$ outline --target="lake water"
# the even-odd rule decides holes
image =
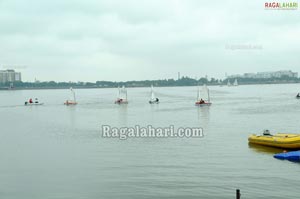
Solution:
[[[0,198],[11,199],[86,199],[90,198],[117,199],[133,199],[176,198],[180,199],[205,198],[235,198],[235,190],[240,188],[243,198],[299,198],[300,164],[274,159],[273,154],[282,150],[261,147],[249,146],[247,139],[250,134],[260,133],[265,129],[277,132],[299,133],[300,116],[300,100],[295,99],[295,95],[300,91],[300,84],[289,84],[285,85],[255,85],[232,87],[210,86],[212,103],[210,107],[194,107],[197,87],[189,87],[155,88],[156,94],[160,99],[161,103],[157,105],[148,104],[150,88],[128,88],[129,105],[117,105],[113,103],[117,95],[117,89],[82,89],[76,90],[78,106],[64,106],[63,102],[70,96],[69,90],[34,90],[0,91]],[[171,125],[178,127],[203,127],[204,138],[132,138],[125,140],[101,137],[101,125],[110,125],[114,127],[134,126],[138,124],[142,126],[152,125],[158,127],[167,127]],[[44,102],[45,106],[26,107],[22,104],[31,97]]]

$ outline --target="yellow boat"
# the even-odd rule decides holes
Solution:
[[[270,134],[268,130],[266,130],[263,135],[251,135],[248,139],[249,143],[263,145],[268,146],[281,148],[288,149],[300,149],[300,135],[298,134],[276,133],[278,134],[272,135]]]

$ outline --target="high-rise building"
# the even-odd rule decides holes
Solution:
[[[0,70],[0,83],[15,82],[21,81],[21,74],[20,72],[16,72],[13,70]]]

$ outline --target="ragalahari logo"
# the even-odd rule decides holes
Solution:
[[[296,2],[265,2],[265,9],[268,10],[297,10],[298,8],[298,3]]]

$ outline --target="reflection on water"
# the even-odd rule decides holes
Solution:
[[[199,123],[202,128],[205,129],[207,128],[209,124],[210,110],[210,106],[196,106],[198,118]]]
[[[77,105],[72,105],[70,106],[65,106],[68,111],[70,120],[71,126],[75,126],[76,124],[76,109]]]
[[[278,148],[265,146],[251,143],[248,143],[249,148],[256,152],[261,153],[265,153],[272,154],[281,153],[285,151],[286,151],[288,150]]]
[[[118,122],[120,126],[127,126],[128,124],[128,104],[116,104],[117,108],[116,106],[117,110],[118,118]]]

